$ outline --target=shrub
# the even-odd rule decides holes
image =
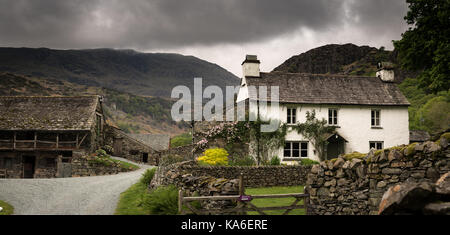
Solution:
[[[201,164],[208,165],[220,165],[224,166],[228,165],[228,158],[229,154],[228,153],[225,149],[219,148],[212,148],[214,149],[209,149],[204,152],[202,156],[198,158],[198,162]]]
[[[274,166],[278,166],[281,165],[281,162],[279,157],[277,156],[275,156],[271,159],[270,164],[270,165]]]
[[[110,145],[106,145],[102,147],[102,151],[103,150],[108,154],[113,154],[113,147],[109,146]]]
[[[301,164],[307,166],[319,164],[319,162],[306,158],[302,159],[301,160]]]
[[[178,191],[176,187],[172,185],[167,186],[163,186],[158,188],[154,191],[146,195],[144,201],[144,205],[147,210],[149,210],[150,214],[155,215],[176,215],[178,212]]]
[[[232,166],[252,166],[256,165],[256,163],[253,157],[249,156],[245,156],[247,157],[238,158],[234,159],[231,163]]]
[[[104,158],[109,157],[109,156],[105,150],[101,149],[100,149],[96,151],[96,156],[102,158]]]
[[[140,180],[140,182],[148,186],[152,180],[156,172],[157,168],[154,168],[146,170],[146,172],[145,172]]]

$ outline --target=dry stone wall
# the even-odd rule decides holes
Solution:
[[[245,187],[260,187],[283,186],[287,186],[304,185],[306,181],[306,178],[312,166],[304,166],[300,165],[296,166],[199,166],[193,161],[186,162],[175,164],[158,173],[159,176],[155,176],[155,180],[159,180],[159,184],[173,184],[173,178],[177,175],[190,174],[196,177],[207,176],[218,178],[233,179],[238,179],[242,172],[243,176]]]
[[[120,166],[120,164],[113,162],[108,162],[108,164],[103,163],[95,161],[96,157],[90,156],[84,156],[77,158],[72,159],[72,177],[82,177],[93,176],[110,175],[117,174],[123,172],[128,172],[134,170],[132,169],[124,168]]]
[[[342,157],[313,166],[307,177],[305,192],[310,194],[310,206],[309,210],[311,214],[322,215],[351,215],[355,214],[360,215],[377,214],[379,209],[379,205],[383,195],[388,188],[404,182],[419,182],[427,181],[434,182],[442,175],[450,171],[450,151],[448,147],[448,138],[443,137],[437,142],[426,142],[422,144],[412,144],[408,146],[402,146],[370,153],[362,159],[356,158],[346,160]]]

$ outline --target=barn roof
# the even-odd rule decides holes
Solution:
[[[161,151],[169,149],[170,141],[170,137],[169,135],[161,134],[127,134],[131,137],[147,145],[153,149],[159,151]]]
[[[95,113],[99,100],[99,96],[60,97],[60,96],[47,97],[41,96],[33,96],[19,97],[0,97],[0,130],[49,130],[53,131],[62,130],[90,130],[95,121]]]
[[[247,86],[268,86],[268,97],[267,101],[270,101],[270,86],[279,86],[279,103],[321,104],[364,105],[377,105],[406,106],[411,105],[395,84],[381,81],[378,77],[370,77],[339,75],[294,73],[275,72],[269,73],[261,73],[261,77],[246,77],[246,82]],[[258,100],[257,94],[249,88],[249,98],[252,100]]]

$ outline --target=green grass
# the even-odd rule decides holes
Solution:
[[[176,147],[184,146],[192,144],[192,135],[189,133],[183,133],[185,134],[178,135],[171,139],[171,147],[175,148]]]
[[[119,203],[116,208],[115,215],[150,215],[149,210],[144,208],[144,203],[143,205],[145,195],[147,192],[147,185],[141,182],[140,182],[133,185],[120,195]]]
[[[301,186],[291,186],[289,187],[278,187],[256,188],[250,188],[246,189],[246,194],[249,195],[274,194],[278,194],[299,193],[303,193],[305,187]],[[260,207],[267,207],[286,206],[290,206],[296,199],[292,197],[290,198],[278,198],[258,199],[254,199],[252,202],[255,206]],[[304,215],[305,213],[304,209],[297,209],[291,211],[288,215]],[[263,211],[269,215],[279,215],[283,214],[285,210],[278,210],[274,211]],[[250,215],[257,215],[260,213],[251,211],[247,213]],[[297,204],[299,205],[303,205],[303,200]]]
[[[131,168],[132,170],[136,170],[140,169],[140,167],[136,165],[126,162],[114,159],[110,159],[114,162],[119,163],[122,168],[129,169]]]
[[[0,215],[10,215],[14,213],[14,207],[9,204],[5,202],[0,200],[0,207],[4,208],[2,209],[4,210],[0,211]]]
[[[126,162],[114,159],[113,159],[108,156],[109,157],[95,157],[95,159],[88,161],[92,164],[101,164],[107,166],[112,166],[113,164],[114,163],[119,164],[121,168],[126,169],[130,169],[135,170],[139,169],[139,166]]]

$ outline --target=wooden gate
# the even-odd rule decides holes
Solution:
[[[122,153],[123,139],[121,138],[115,138],[114,141],[113,145],[114,156],[119,157],[123,156],[122,155]]]
[[[72,177],[72,165],[69,161],[69,163],[63,162],[58,162],[57,171],[57,177],[60,178],[67,178]]]
[[[295,209],[304,209],[306,215],[308,212],[309,194],[296,193],[292,194],[279,194],[257,195],[245,195],[245,193],[242,174],[240,177],[239,189],[240,195],[222,196],[212,196],[190,197],[184,197],[184,191],[180,190],[179,192],[178,205],[178,212],[182,215],[190,213],[197,215],[208,215],[220,213],[225,214],[233,213],[242,215],[249,211],[255,211],[262,215],[267,215],[264,211],[281,210],[285,210],[283,215],[287,215],[291,211]],[[202,209],[198,209],[191,205],[192,202],[199,201],[227,201],[225,200],[236,201],[238,205],[234,208],[222,209],[210,209],[206,210]],[[295,198],[295,200],[290,206],[266,207],[257,207],[251,202],[253,199],[270,198],[289,198],[291,197]],[[302,201],[303,201],[303,205],[297,205]]]

